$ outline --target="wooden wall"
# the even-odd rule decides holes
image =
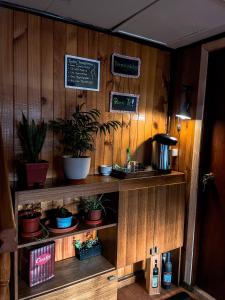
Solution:
[[[22,12],[0,7],[0,116],[6,153],[12,178],[14,173],[14,161],[21,156],[21,149],[17,134],[16,126],[21,117],[21,111],[30,119],[39,120],[43,118],[47,121],[59,117],[69,117],[76,104],[85,102],[87,108],[97,107],[102,112],[102,120],[114,119],[123,122],[123,128],[105,138],[98,137],[96,141],[96,152],[92,154],[91,173],[96,173],[100,164],[124,163],[126,158],[126,148],[130,146],[133,158],[143,162],[145,155],[144,142],[156,133],[165,131],[167,106],[167,93],[165,81],[169,80],[170,70],[170,53],[161,50],[106,34]],[[76,90],[64,88],[64,54],[76,55],[101,60],[101,83],[99,92]],[[141,75],[139,79],[129,79],[111,75],[110,70],[110,58],[113,51],[127,55],[141,57]],[[109,113],[109,91],[116,91],[140,94],[139,114],[115,114]],[[60,174],[59,159],[60,152],[58,139],[49,131],[42,153],[42,158],[49,161],[48,178],[56,177]]]
[[[186,183],[186,213],[185,228],[184,239],[185,237],[184,246],[182,249],[182,280],[184,275],[184,265],[186,256],[187,230],[188,220],[187,220],[189,205],[190,188],[191,178],[192,164],[194,140],[195,127],[198,121],[196,117],[197,101],[199,78],[200,65],[201,45],[188,47],[178,50],[175,54],[172,67],[173,71],[172,90],[172,105],[171,128],[170,133],[178,138],[178,143],[179,155],[176,161],[175,169],[185,173]],[[182,84],[189,85],[192,87],[191,102],[191,120],[180,120],[181,130],[179,134],[177,130],[178,120],[175,116],[176,112],[178,112],[180,107],[180,99]]]

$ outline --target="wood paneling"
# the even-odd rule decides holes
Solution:
[[[135,189],[135,185],[133,182],[133,190],[129,190],[120,192],[119,207],[118,230],[118,249],[117,268],[125,267],[150,257],[150,249],[153,247],[157,247],[160,253],[163,253],[183,246],[183,241],[184,216],[185,210],[185,183],[172,184],[168,185]]]
[[[165,123],[167,108],[167,99],[164,78],[169,78],[170,70],[170,53],[144,45],[83,28],[73,25],[51,20],[46,18],[4,8],[0,8],[0,57],[1,61],[0,68],[1,121],[3,132],[4,144],[7,154],[11,176],[15,170],[13,160],[21,157],[21,149],[16,130],[16,124],[21,118],[21,110],[31,119],[38,120],[43,117],[46,121],[53,118],[69,116],[77,103],[85,102],[87,108],[97,107],[102,113],[102,122],[111,119],[117,119],[124,123],[123,128],[107,137],[98,137],[96,143],[96,152],[92,154],[91,173],[96,173],[100,164],[124,163],[126,159],[126,148],[130,145],[132,152],[132,159],[137,159],[142,162],[145,158],[144,143],[154,134],[165,130]],[[99,92],[64,89],[64,58],[65,54],[77,55],[101,60],[101,83]],[[141,57],[141,76],[137,79],[112,76],[110,69],[111,56],[112,52]],[[140,94],[139,114],[113,114],[109,112],[109,95],[111,90],[116,91]],[[59,158],[61,152],[57,136],[49,132],[42,152],[41,157],[49,161],[48,178],[63,176]]]
[[[157,246],[160,252],[163,253],[177,248],[182,247],[183,243],[184,215],[185,211],[185,182],[180,184],[174,184],[156,187],[155,205],[155,209],[154,218],[155,216],[154,246]]]

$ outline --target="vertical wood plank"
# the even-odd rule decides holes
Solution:
[[[164,245],[165,235],[167,232],[167,230],[165,226],[166,213],[167,195],[167,191],[166,186],[157,186],[156,189],[155,209],[155,217],[154,236],[154,246],[158,246],[159,252],[163,253],[164,251]]]
[[[0,254],[0,299],[7,300],[11,299],[10,298],[9,282],[10,280],[10,253],[2,253],[4,254]]]
[[[76,56],[77,54],[78,41],[77,32],[77,26],[71,25],[72,24],[67,24],[66,27],[66,52],[65,54]],[[71,114],[74,112],[76,105],[77,90],[75,89],[66,88],[66,118],[71,118]]]
[[[144,189],[138,190],[138,207],[137,212],[134,211],[133,213],[137,213],[137,229],[136,250],[136,261],[140,261],[145,259],[146,257],[146,248],[147,236],[147,232],[149,229],[147,226],[147,218],[148,210],[147,212],[148,206],[148,187]]]
[[[95,31],[89,30],[88,33],[88,46],[89,44],[88,51],[88,58],[95,59],[97,59],[98,53],[98,33]],[[98,101],[97,96],[98,92],[94,91],[88,91],[87,107],[89,111],[89,109],[96,108],[97,102]],[[95,172],[95,152],[98,151],[98,149],[95,150],[97,151],[93,151],[91,154],[91,159],[90,174],[94,174]],[[94,140],[95,146],[96,148],[96,138],[94,135]],[[101,77],[100,75],[100,79],[101,81]]]
[[[146,252],[146,257],[149,257],[150,255],[150,250],[154,245],[154,241],[155,225],[155,221],[154,223],[155,217],[155,213],[156,191],[156,187],[152,187],[148,189],[148,190],[147,209],[146,207],[147,212],[147,216],[146,227],[147,227],[146,232],[146,248],[147,254]]]
[[[108,41],[109,37],[102,33],[98,33],[98,37],[99,41],[98,46],[98,52],[97,56],[100,61],[100,66],[101,70],[100,75],[100,90],[97,96],[96,104],[96,108],[101,112],[100,122],[104,122],[104,117],[106,109],[106,103],[105,99],[107,96],[106,92],[107,80],[107,74],[108,70],[107,69],[109,57],[108,54]],[[99,173],[99,167],[104,161],[104,144],[105,138],[104,140],[104,135],[98,135],[96,139],[95,163],[95,173]]]
[[[27,14],[23,12],[14,11],[14,42],[13,46],[14,56],[14,73],[13,71],[14,79],[14,158],[17,159],[22,158],[22,150],[21,146],[20,141],[17,134],[17,123],[22,117],[21,111],[27,116],[27,111],[28,107],[27,100],[27,74],[28,70],[27,57],[27,35],[28,29]]]
[[[41,21],[41,118],[47,122],[53,119],[53,92],[54,88],[53,83],[53,21],[49,19],[42,18]],[[48,129],[45,142],[42,151],[41,158],[48,161],[49,167],[47,177],[52,179],[53,175],[53,132]]]
[[[126,265],[129,265],[135,262],[136,262],[136,258],[137,240],[137,225],[138,219],[137,221],[138,216],[136,212],[137,212],[138,208],[138,191],[136,190],[131,190],[133,191],[128,191],[128,200],[129,204],[127,210],[127,221],[128,219],[127,226],[127,244],[126,261]]]
[[[14,133],[13,124],[13,11],[11,10],[0,7],[0,57],[0,118],[2,129],[2,133],[7,162],[8,162],[11,180],[15,179],[14,178],[13,169],[13,161],[14,157],[13,148],[13,137]]]
[[[113,132],[113,163],[119,164],[120,166],[121,162],[121,153],[122,149],[121,145],[122,141],[122,128],[118,128],[118,130]],[[112,40],[113,51],[111,52],[116,53],[121,53],[122,49],[122,43],[121,39],[114,37]],[[120,91],[121,89],[121,77],[119,76],[112,76],[112,91]],[[114,113],[114,120],[116,120],[120,122],[122,125],[122,114],[120,113]],[[110,95],[106,95],[108,96],[108,104]],[[112,54],[113,53],[109,53],[110,57]]]
[[[118,223],[118,241],[120,241],[117,246],[118,246],[117,251],[118,254],[117,259],[117,268],[124,267],[126,264],[126,260],[127,242],[126,244],[127,238],[127,219],[128,199],[128,193],[127,191],[125,192],[120,192],[119,201]]]
[[[54,65],[54,100],[53,113],[54,119],[61,118],[65,118],[65,99],[64,76],[64,58],[66,47],[66,25],[63,23],[54,21],[54,57],[53,61]],[[62,152],[62,148],[59,143],[58,137],[55,133],[53,136],[53,176],[59,178],[63,177],[62,162],[60,156]]]
[[[33,119],[39,121],[41,117],[41,75],[40,68],[41,64],[40,57],[40,16],[28,15],[28,117],[30,121]]]

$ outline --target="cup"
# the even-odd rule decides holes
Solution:
[[[100,173],[104,176],[109,176],[110,175],[112,170],[112,166],[110,165],[101,165],[100,168]]]

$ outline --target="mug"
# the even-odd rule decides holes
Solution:
[[[110,175],[112,170],[112,166],[108,165],[101,165],[100,168],[100,173],[104,176],[109,176]]]

